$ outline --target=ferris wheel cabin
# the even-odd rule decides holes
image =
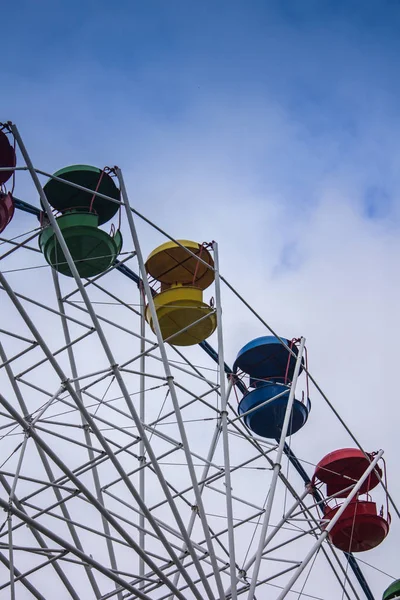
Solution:
[[[0,167],[4,168],[11,167],[11,169],[9,170],[0,171],[0,185],[5,184],[12,176],[14,172],[13,169],[16,165],[16,155],[15,151],[13,147],[10,143],[9,139],[5,132],[0,130]]]
[[[379,484],[382,473],[382,469],[377,465],[374,470],[362,484],[356,496],[351,500],[329,532],[329,539],[335,547],[345,552],[360,552],[367,551],[376,547],[385,539],[389,531],[390,521],[389,512],[385,517],[383,508],[378,512],[377,504],[370,499],[369,492]],[[328,499],[323,511],[325,528],[342,506],[336,499],[346,498],[351,490],[367,469],[373,458],[373,454],[365,454],[359,449],[346,448],[334,451],[323,458],[317,465],[313,479],[313,483],[318,480],[326,485]],[[361,494],[366,494],[366,499],[359,499]]]
[[[10,222],[14,214],[14,201],[11,193],[6,191],[4,187],[7,182],[13,175],[14,171],[12,169],[8,170],[0,171],[0,234]],[[3,168],[16,166],[16,154],[14,149],[4,131],[0,130],[0,167]]]
[[[314,477],[320,481],[326,484],[327,496],[346,497],[348,493],[348,487],[357,482],[368,467],[371,461],[372,456],[364,454],[359,448],[344,448],[332,452],[327,455],[317,464]],[[382,472],[381,468],[377,466],[370,476],[362,485],[359,492],[360,494],[367,493],[378,485]]]
[[[234,373],[241,371],[249,375],[250,379],[250,387],[255,388],[245,394],[239,404],[238,411],[239,415],[244,415],[244,421],[248,428],[261,437],[278,439],[281,434],[298,352],[297,346],[288,340],[282,339],[293,352],[295,356],[274,336],[264,336],[251,341],[240,350],[235,361],[233,368]],[[307,421],[311,405],[308,397],[306,402],[294,399],[287,435],[292,435],[301,429]],[[300,372],[304,366],[304,361],[302,357]]]
[[[98,227],[110,220],[119,210],[119,204],[120,192],[109,173],[92,166],[82,165],[75,165],[57,171],[54,176],[64,180],[50,179],[44,187],[47,199],[52,207],[61,214],[56,219],[73,260],[80,276],[88,278],[102,273],[111,267],[121,250],[122,246],[122,234],[112,226],[110,234]],[[39,245],[48,263],[57,271],[68,276],[72,275],[59,242],[52,228],[49,224],[42,231],[39,238]],[[117,202],[95,195],[100,193],[116,200]],[[74,184],[86,188],[82,190],[66,183]]]
[[[387,588],[383,594],[382,600],[399,600],[400,598],[400,579],[395,581]]]
[[[0,193],[0,233],[5,229],[12,219],[14,214],[15,208],[13,199],[11,193],[4,194]]]
[[[197,344],[208,338],[216,328],[216,316],[214,308],[203,301],[203,291],[214,282],[214,261],[206,246],[189,240],[178,240],[178,244],[174,242],[168,242],[156,248],[149,256],[146,262],[146,270],[151,279],[160,282],[160,292],[154,296],[155,308],[163,339],[173,345],[182,346],[188,346]],[[154,324],[148,305],[146,311],[146,319],[154,332]]]

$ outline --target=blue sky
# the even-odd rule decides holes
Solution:
[[[383,251],[383,267],[389,270],[396,254],[400,221],[400,157],[398,135],[400,125],[398,59],[400,55],[400,4],[390,0],[215,1],[161,0],[106,2],[16,2],[7,8],[7,26],[3,32],[3,48],[10,48],[3,70],[2,114],[17,123],[36,164],[51,172],[73,163],[119,165],[123,169],[135,206],[176,236],[219,240],[227,268],[236,276],[253,265],[255,274],[269,282],[298,273],[303,280],[319,256],[324,256],[327,272],[335,268],[334,261],[342,256],[346,262],[366,244],[372,257],[363,250],[351,276],[357,289],[371,284],[375,276],[369,272],[367,284],[358,281],[362,259],[368,265]],[[16,191],[26,199],[35,202],[36,194],[22,185]],[[321,274],[310,276],[312,285],[318,285]],[[238,240],[245,244],[246,252],[238,250]]]
[[[101,162],[117,162],[127,169],[130,164],[153,161],[161,169],[170,154],[169,146],[180,139],[187,146],[185,156],[196,160],[213,153],[215,170],[229,170],[249,179],[255,192],[276,194],[294,210],[304,211],[318,201],[320,184],[340,179],[367,219],[398,218],[396,190],[399,183],[396,130],[399,123],[398,95],[399,91],[398,72],[400,8],[396,1],[303,1],[202,2],[137,0],[114,3],[96,2],[17,2],[6,10],[9,25],[3,32],[3,47],[10,50],[3,72],[5,116],[15,120],[26,134],[32,132],[31,150],[37,152],[58,138],[59,154],[72,162],[91,156]],[[198,131],[203,141],[196,145]],[[53,148],[54,168],[58,166]],[[99,148],[98,137],[105,141]]]
[[[17,122],[36,163],[51,171],[72,163],[117,164],[123,168],[139,209],[163,215],[164,226],[171,226],[174,236],[189,225],[189,234],[213,239],[224,234],[228,218],[233,237],[246,236],[250,253],[258,247],[269,257],[262,268],[271,276],[300,269],[311,255],[300,235],[333,193],[338,205],[349,207],[359,219],[359,227],[368,229],[373,223],[375,238],[397,236],[400,223],[399,84],[398,75],[400,4],[392,0],[336,1],[237,1],[137,0],[114,3],[96,2],[16,2],[7,9],[7,22],[14,24],[3,31],[3,47],[11,50],[3,68],[3,115]],[[242,213],[253,226],[244,227]],[[213,220],[206,215],[212,206]],[[342,230],[339,222],[331,229]]]

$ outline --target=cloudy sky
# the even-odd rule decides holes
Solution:
[[[366,450],[386,449],[391,491],[399,500],[397,425],[400,413],[397,388],[400,288],[399,262],[400,246],[400,111],[399,107],[400,5],[396,0],[262,0],[240,1],[140,0],[61,2],[16,0],[2,14],[2,119],[16,122],[37,167],[50,171],[75,163],[119,165],[123,169],[133,205],[175,237],[219,241],[223,274],[283,337],[307,336],[311,370]],[[352,442],[318,398],[306,433],[299,433],[298,454],[315,463],[326,452]],[[232,363],[239,347],[264,330],[228,297],[224,317],[227,359]],[[400,531],[396,523],[387,544],[365,558],[397,577],[396,538]],[[17,194],[33,204],[38,200],[23,179]],[[145,255],[155,245],[152,238],[142,240]],[[321,441],[320,431],[328,431]]]

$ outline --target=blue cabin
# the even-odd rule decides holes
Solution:
[[[257,387],[256,379],[265,379],[279,381],[286,384],[292,382],[296,358],[288,352],[287,348],[281,344],[280,340],[273,336],[264,336],[255,339],[246,344],[239,352],[233,367],[234,373],[239,369],[250,376],[250,386]],[[298,348],[287,339],[281,338],[294,353],[296,356],[298,353]],[[301,372],[304,366],[304,358],[302,358]]]
[[[242,397],[238,409],[239,415],[244,415],[244,422],[249,429],[261,437],[279,439],[281,434],[295,366],[296,359],[278,339],[272,336],[264,336],[251,341],[240,350],[235,361],[233,369],[236,374],[240,370],[250,376],[250,387],[254,388]],[[306,422],[311,408],[311,401],[307,398],[306,402],[295,399],[293,405],[287,435],[292,435],[302,428]],[[295,354],[299,352],[297,346],[286,339],[282,338]],[[304,366],[304,359],[302,359],[300,373]]]

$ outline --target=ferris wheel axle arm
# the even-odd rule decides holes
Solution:
[[[305,344],[305,338],[301,338],[301,342],[296,360],[292,383],[286,408],[284,420],[282,427],[279,445],[273,468],[273,472],[271,484],[269,490],[267,503],[259,539],[259,543],[251,580],[248,596],[248,600],[253,600],[259,571],[261,563],[265,540],[267,534],[272,508],[276,488],[281,468],[281,462],[284,451],[285,441],[287,433],[294,400],[297,379],[300,372],[301,363]]]
[[[83,284],[64,237],[56,220],[34,167],[16,126],[11,124],[11,128],[40,197],[43,206],[72,275],[75,280],[97,332],[99,339],[111,366],[116,364],[105,334],[97,317]],[[202,600],[199,592],[193,585],[189,575],[179,562],[176,556],[162,532],[156,525],[152,515],[148,512],[137,491],[125,474],[124,470],[113,454],[108,444],[86,410],[86,409],[71,385],[68,390],[83,415],[88,422],[117,470],[123,478],[125,484],[134,498],[146,513],[148,519],[159,534],[164,547],[182,573],[191,588],[193,593],[198,600]],[[146,448],[164,492],[171,498],[162,472],[155,460],[154,454],[130,397],[124,381],[117,367],[114,367],[114,373],[115,377],[138,429],[145,440]],[[200,574],[204,577],[204,586],[211,600],[214,600],[211,589],[191,544],[191,540],[187,536],[182,519],[174,503],[170,501],[170,505],[176,520],[184,535]],[[133,224],[132,217],[121,172],[117,171],[125,206]],[[42,344],[50,363],[60,375],[61,381],[65,378],[59,366],[55,362],[43,339]],[[131,538],[130,543],[135,547],[137,554],[147,561],[148,557]],[[97,500],[92,496],[92,501],[106,518],[109,518],[109,514],[101,510]],[[143,263],[139,245],[136,239],[135,248],[138,253],[138,261]],[[40,334],[31,321],[30,325],[31,331],[35,331],[35,338],[41,339]],[[30,320],[22,306],[18,306],[19,312],[24,315],[26,321]],[[16,300],[11,288],[7,286],[7,291],[12,298],[15,305]],[[165,580],[166,585],[177,594],[170,581]],[[209,547],[210,555],[213,555],[213,548]],[[153,568],[159,572],[158,567],[154,564]],[[3,285],[7,285],[5,281],[1,275]],[[122,537],[126,537],[126,532],[122,532]],[[69,476],[74,475],[69,471]],[[151,303],[154,311],[154,303]],[[161,571],[159,576],[163,577]],[[134,234],[134,224],[132,231]]]
[[[175,412],[180,436],[183,444],[183,448],[194,493],[199,510],[200,521],[206,538],[208,551],[212,562],[215,580],[221,597],[223,593],[223,587],[220,573],[218,567],[214,548],[211,539],[208,525],[192,459],[190,454],[188,441],[174,384],[172,376],[164,343],[150,286],[148,281],[143,257],[139,242],[133,217],[133,210],[130,205],[128,196],[121,170],[116,168],[116,172],[120,185],[121,192],[134,247],[137,254],[137,258],[150,313],[159,346],[161,356],[163,360],[164,371],[168,381],[171,399]],[[214,600],[214,595],[207,578],[195,552],[191,549],[192,545],[179,513],[175,516],[182,527],[182,532],[202,581],[205,590],[210,600]],[[197,597],[199,593],[195,588],[194,592]],[[169,492],[166,488],[166,492],[169,497]]]

